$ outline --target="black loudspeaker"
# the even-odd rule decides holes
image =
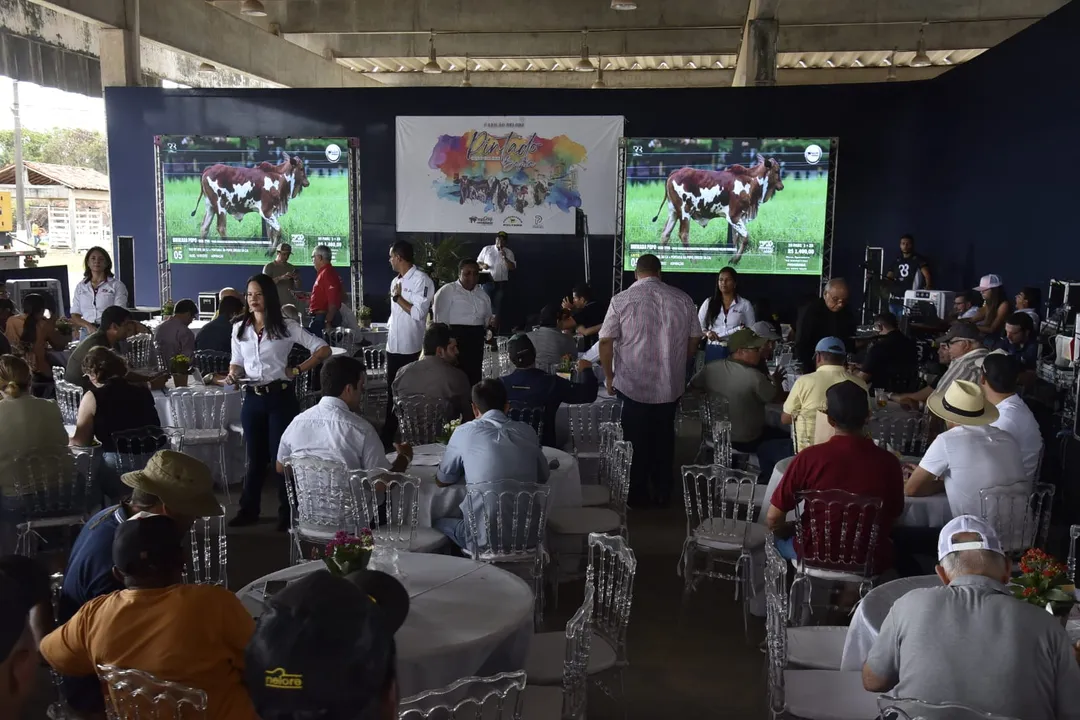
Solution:
[[[116,261],[116,275],[128,290],[129,307],[136,307],[134,248],[134,236],[117,236],[117,243],[118,251]]]

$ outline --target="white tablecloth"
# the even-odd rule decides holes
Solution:
[[[194,319],[188,327],[196,337],[201,330],[210,321],[206,320]],[[156,331],[157,327],[163,322],[163,318],[154,318],[143,322],[144,325],[152,331]]]
[[[465,497],[465,485],[460,483],[450,487],[440,488],[435,483],[437,464],[445,451],[445,445],[433,444],[414,447],[414,462],[406,472],[422,479],[418,501],[418,526],[431,527],[434,520],[446,517],[462,517],[460,506]],[[550,471],[548,484],[551,489],[548,508],[567,507],[580,507],[582,502],[580,474],[574,457],[567,452],[544,446],[543,451],[548,460],[559,460],[559,467]],[[394,452],[387,456],[392,460],[397,456]]]
[[[445,555],[400,553],[398,565],[411,600],[409,616],[396,634],[398,692],[403,698],[425,690],[442,687],[459,678],[472,675],[484,676],[521,669],[532,637],[533,592],[524,581],[496,567]],[[237,595],[251,614],[257,618],[264,610],[262,587],[267,580],[291,580],[324,567],[321,562],[311,562],[285,569],[260,578],[239,591]]]

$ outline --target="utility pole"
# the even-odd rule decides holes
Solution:
[[[13,104],[12,109],[14,125],[14,151],[16,198],[16,238],[22,233],[21,241],[27,242],[28,238],[25,214],[24,181],[24,170],[22,156],[22,136],[19,107],[19,84],[18,80],[13,80]]]

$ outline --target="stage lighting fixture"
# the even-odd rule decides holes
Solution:
[[[579,60],[575,63],[574,68],[577,71],[586,72],[590,72],[594,70],[594,67],[589,57],[587,41],[587,30],[582,32],[581,53]]]
[[[431,31],[429,38],[429,53],[428,60],[422,69],[425,74],[438,74],[442,73],[442,68],[438,63],[436,58],[435,39],[434,31]]]
[[[603,79],[603,62],[602,57],[598,57],[598,60],[596,70],[596,79],[590,88],[595,89],[602,89],[607,87]]]
[[[926,51],[926,44],[924,34],[926,24],[924,23],[920,28],[919,38],[916,52],[909,64],[912,67],[919,68],[931,66],[932,62]]]
[[[887,61],[889,66],[887,74],[887,81],[896,81],[898,78],[896,64],[896,49],[894,49],[891,54],[889,60]]]
[[[469,61],[469,57],[467,53],[465,60],[463,75],[463,78],[461,83],[461,87],[471,87],[470,74]]]
[[[244,0],[241,4],[241,14],[254,17],[265,17],[267,14],[264,6],[261,0]]]

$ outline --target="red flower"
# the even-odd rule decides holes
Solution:
[[[1055,568],[1051,567],[1043,570],[1041,575],[1046,578],[1050,578],[1051,579],[1055,577],[1059,574]]]
[[[1022,593],[1024,597],[1030,597],[1036,594],[1036,589],[1033,587],[1024,588],[1023,593]]]

